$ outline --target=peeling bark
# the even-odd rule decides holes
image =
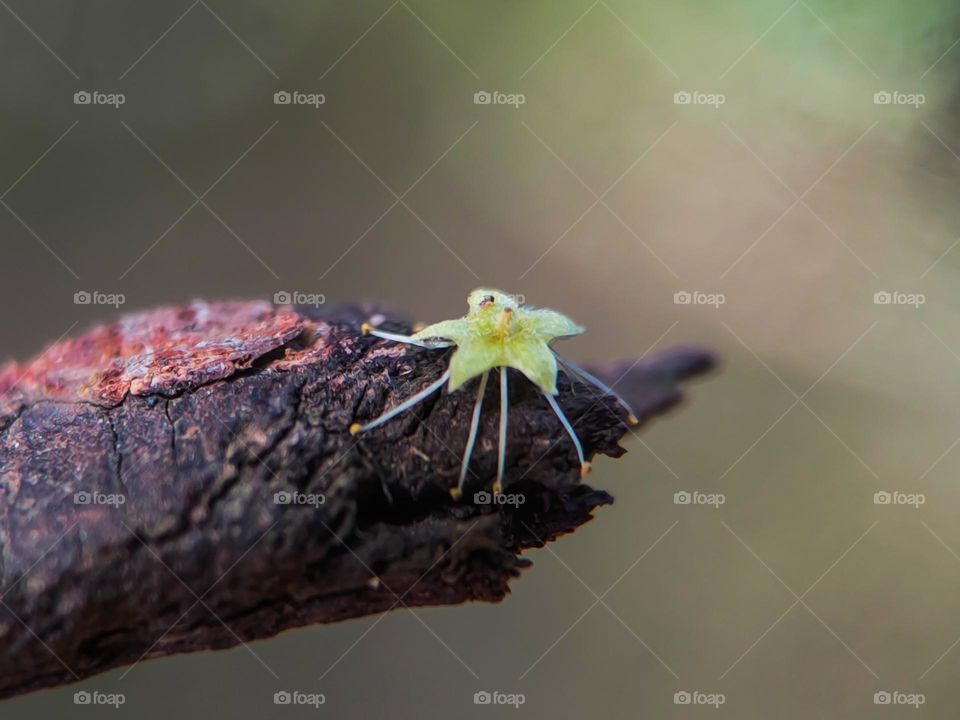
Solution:
[[[352,422],[368,420],[441,375],[449,351],[428,351],[360,336],[359,325],[373,309],[301,310],[253,302],[199,303],[137,314],[53,346],[31,362],[0,371],[0,698],[68,682],[146,658],[205,649],[224,648],[293,627],[362,616],[399,606],[448,605],[472,600],[499,601],[526,562],[519,552],[577,528],[612,497],[581,483],[576,453],[546,403],[528,382],[511,382],[506,492],[523,494],[523,505],[476,505],[472,493],[488,487],[495,473],[498,390],[491,384],[464,501],[450,500],[469,424],[475,384],[456,394],[439,393],[414,410],[357,439],[346,431]],[[678,350],[597,371],[629,399],[643,422],[679,401],[679,381],[708,369],[712,359],[700,350]],[[590,454],[621,455],[625,414],[618,404],[562,377],[560,401]],[[277,502],[277,493],[299,493],[317,503]],[[407,332],[407,324],[385,315],[384,327]]]

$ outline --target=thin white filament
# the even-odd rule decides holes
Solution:
[[[500,381],[500,411],[499,426],[498,449],[498,460],[496,482],[494,489],[497,492],[502,491],[502,483],[504,474],[506,453],[506,439],[508,415],[508,371],[506,367],[499,367]]]
[[[458,490],[462,490],[468,470],[470,458],[474,447],[478,431],[483,399],[489,374],[489,369],[481,377],[476,401],[474,407],[468,439],[462,462],[458,485]]]
[[[546,398],[548,402],[572,440],[575,446],[582,468],[589,468],[586,462],[581,444],[572,426],[554,397],[547,392],[541,391]]]
[[[360,427],[359,432],[364,432],[374,428],[386,422],[401,413],[409,409],[420,402],[439,389],[449,380],[451,374],[451,370],[447,369],[440,378],[416,394],[412,396],[396,407],[388,411],[372,421]]]

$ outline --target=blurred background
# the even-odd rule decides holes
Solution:
[[[687,342],[716,349],[723,369],[691,388],[689,404],[627,441],[627,457],[597,462],[591,483],[617,496],[588,526],[538,552],[503,604],[415,611],[430,631],[409,612],[296,631],[244,648],[154,661],[3,703],[4,718],[107,712],[118,718],[316,716],[315,708],[274,706],[276,690],[324,693],[322,712],[341,717],[483,717],[515,710],[473,704],[476,691],[524,694],[518,717],[687,717],[949,717],[960,711],[960,526],[960,449],[960,297],[956,291],[960,265],[960,128],[957,124],[960,12],[951,2],[722,1],[350,2],[183,0],[152,3],[1,0],[0,6],[0,299],[0,355],[23,360],[58,338],[130,310],[202,297],[272,297],[279,292],[321,293],[328,303],[373,299],[428,321],[461,315],[469,289],[488,283],[569,314],[590,329],[563,349],[581,363],[633,356]],[[77,689],[124,693],[121,710],[74,707]]]

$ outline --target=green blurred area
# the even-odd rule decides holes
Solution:
[[[957,315],[960,137],[956,123],[959,21],[949,2],[495,2],[67,3],[10,1],[0,11],[0,194],[0,218],[3,357],[27,358],[56,337],[118,314],[113,308],[73,305],[77,290],[124,293],[127,310],[201,297],[266,297],[284,289],[325,295],[329,303],[376,299],[427,322],[461,314],[470,288],[496,285],[571,315],[590,330],[563,347],[578,362],[598,362],[686,343],[716,348],[724,368],[692,388],[690,404],[627,441],[627,457],[597,462],[590,481],[618,498],[584,529],[540,552],[504,604],[441,609],[411,612],[288,633],[245,649],[159,660],[3,704],[4,717],[72,714],[76,687],[124,692],[128,701],[115,717],[316,715],[312,709],[274,707],[272,693],[282,688],[326,693],[324,712],[339,716],[485,717],[498,710],[472,704],[477,689],[524,693],[523,717],[796,717],[955,716],[960,632],[960,533],[957,529],[960,337]],[[876,707],[875,691],[924,692],[922,709]],[[720,710],[674,705],[675,691],[723,692]],[[122,107],[74,105],[73,94],[83,89],[125,93]],[[875,491],[923,492],[920,509],[874,505]],[[725,494],[720,509],[673,504],[682,489]],[[724,294],[721,307],[674,304],[679,290]],[[283,90],[325,94],[321,107],[273,104]],[[874,304],[880,291],[924,294],[920,308]],[[923,93],[923,105],[877,105],[875,92]],[[479,91],[524,94],[521,106],[474,104]],[[721,106],[674,104],[675,92],[723,94]]]

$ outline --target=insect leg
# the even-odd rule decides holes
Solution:
[[[548,402],[572,440],[575,446],[581,465],[581,475],[589,474],[591,467],[590,463],[585,460],[583,452],[582,446],[572,426],[560,407],[556,400],[551,394],[542,391]]]
[[[468,470],[470,458],[474,447],[479,426],[479,422],[483,399],[489,374],[489,369],[481,377],[477,397],[474,408],[467,443],[462,461],[458,485],[450,490],[451,495],[454,500],[459,500],[462,495],[462,490]]]
[[[500,411],[499,426],[498,449],[498,460],[496,481],[493,486],[493,493],[498,494],[502,493],[505,462],[507,425],[508,415],[508,381],[507,377],[508,369],[505,367],[499,367],[500,383]]]
[[[361,327],[362,333],[365,335],[369,334],[379,338],[418,346],[430,349],[438,349],[450,347],[454,344],[443,340],[429,341],[420,340],[409,336],[377,330],[367,323],[363,323]]]
[[[442,387],[449,379],[451,372],[448,368],[439,379],[405,401],[396,407],[386,412],[377,418],[363,425],[359,423],[355,423],[350,426],[350,431],[351,435],[356,435],[376,427],[386,422],[401,413],[412,407]]]
[[[560,364],[574,375],[579,377],[581,381],[592,384],[604,393],[610,395],[615,398],[620,405],[628,412],[627,422],[631,425],[638,425],[639,421],[629,404],[617,393],[610,387],[598,378],[568,360],[555,353]]]

